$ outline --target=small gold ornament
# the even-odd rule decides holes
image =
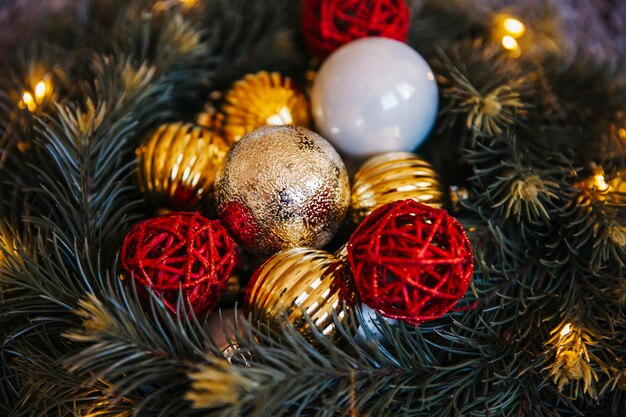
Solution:
[[[330,241],[343,221],[348,209],[350,188],[347,172],[342,160],[334,149],[324,138],[305,128],[294,126],[267,126],[255,130],[233,145],[215,181],[215,192],[218,214],[237,242],[246,250],[262,256],[268,256],[281,250],[296,247],[322,247]]]
[[[306,96],[295,88],[290,78],[284,77],[276,72],[269,73],[264,71],[254,74],[249,74],[242,80],[237,81],[225,97],[225,103],[222,109],[225,115],[224,131],[228,141],[235,142],[247,133],[257,128],[268,125],[293,125],[308,127],[310,123],[309,104]]]
[[[197,205],[200,201],[211,189],[217,172],[223,162],[229,147],[226,141],[218,134],[212,130],[190,124],[178,122],[162,125],[154,132],[137,148],[136,153],[138,160],[138,180],[141,188],[148,199],[160,206],[175,209],[190,209]]]
[[[297,330],[311,342],[315,344],[315,338],[305,317],[305,311],[318,331],[328,337],[334,337],[338,334],[333,317],[333,313],[341,323],[347,318],[343,309],[344,301],[347,311],[356,305],[356,297],[353,283],[347,264],[325,251],[305,248],[292,248],[278,253],[269,258],[255,273],[248,286],[244,306],[245,315],[251,314],[252,322],[267,324],[276,330],[280,329],[280,320],[284,313]]]
[[[429,162],[412,153],[406,152],[392,152],[379,155],[367,160],[355,174],[351,192],[350,217],[353,224],[358,225],[368,215],[377,208],[388,203],[409,198],[421,203],[437,208],[442,208],[446,200],[444,189],[434,168]]]

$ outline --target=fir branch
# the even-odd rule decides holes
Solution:
[[[233,79],[260,69],[276,69],[290,75],[304,73],[307,58],[297,34],[297,7],[286,1],[207,0],[195,10],[153,8],[148,0],[105,0],[76,7],[78,25],[43,30],[25,60],[12,66],[16,75],[5,80],[0,102],[4,184],[2,194],[11,227],[0,232],[4,257],[0,263],[0,319],[3,348],[0,364],[6,413],[21,415],[395,415],[429,416],[488,415],[518,416],[617,415],[623,412],[624,362],[624,293],[623,195],[578,187],[591,161],[604,166],[607,182],[623,168],[623,148],[619,146],[624,107],[622,82],[611,85],[610,71],[595,72],[581,66],[564,70],[548,60],[543,67],[506,58],[498,48],[459,39],[485,32],[483,9],[470,13],[456,1],[412,5],[415,20],[409,42],[432,54],[426,43],[439,40],[441,62],[433,64],[444,82],[442,131],[432,137],[430,151],[449,177],[464,181],[470,190],[462,221],[470,227],[478,266],[473,285],[458,310],[418,328],[388,324],[378,316],[375,332],[359,313],[347,326],[337,325],[345,341],[338,346],[318,333],[315,348],[287,321],[274,333],[258,323],[239,322],[233,344],[239,347],[228,366],[205,325],[187,314],[188,307],[180,297],[178,316],[170,316],[156,297],[143,306],[131,286],[118,280],[116,249],[130,223],[146,215],[133,183],[133,151],[140,139],[160,121],[193,115],[210,89],[227,89]],[[29,86],[30,68],[41,63],[54,74],[58,103],[29,112],[18,108],[21,92]],[[586,365],[556,354],[549,333],[566,319],[580,327],[587,350]]]
[[[501,133],[503,129],[516,123],[517,117],[525,114],[525,109],[529,106],[528,99],[532,94],[532,85],[530,81],[529,70],[509,55],[500,46],[481,39],[465,39],[447,48],[447,54],[441,48],[437,49],[437,58],[432,61],[433,67],[438,76],[438,81],[442,89],[442,108],[440,112],[443,118],[439,126],[439,133],[453,125],[459,115],[465,116],[464,125],[474,135],[494,136]]]
[[[488,27],[491,11],[479,3],[474,3],[471,7],[467,7],[467,3],[459,0],[411,0],[406,2],[410,11],[411,21],[409,28],[407,43],[422,53],[431,54],[434,45],[453,42],[470,33],[485,33]]]
[[[204,25],[209,30],[207,40],[211,48],[210,53],[221,58],[223,65],[217,72],[212,85],[213,89],[224,90],[229,88],[233,81],[242,78],[245,74],[257,72],[261,70],[277,71],[300,80],[306,68],[306,48],[297,37],[299,16],[299,7],[289,0],[264,0],[252,2],[245,0],[210,0],[205,3],[206,11]]]

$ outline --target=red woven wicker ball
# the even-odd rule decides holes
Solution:
[[[342,45],[356,39],[369,36],[376,36],[385,37],[406,42],[409,23],[409,10],[404,0],[304,0],[301,24],[302,30],[311,54],[322,60]]]
[[[146,288],[150,288],[163,299],[164,305],[175,314],[180,289],[196,315],[201,315],[215,308],[218,304],[236,260],[235,242],[218,220],[209,220],[197,213],[182,212],[169,214],[144,221],[134,226],[124,239],[121,254],[121,264],[126,274],[142,285],[136,287],[142,296],[147,296]]]
[[[439,317],[449,311],[466,292],[473,274],[473,256],[470,243],[462,226],[444,210],[430,207],[411,200],[402,200],[382,206],[366,217],[351,237],[348,244],[348,257],[361,300],[384,316],[401,320],[414,325]]]

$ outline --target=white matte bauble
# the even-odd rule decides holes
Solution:
[[[377,37],[370,37],[353,41],[339,48],[324,61],[314,82],[311,97],[313,114],[318,130],[343,154],[354,157],[365,157],[384,152],[397,151],[412,151],[424,141],[434,124],[438,107],[438,90],[434,75],[428,64],[414,49],[399,41]]]

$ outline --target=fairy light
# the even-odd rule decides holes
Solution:
[[[48,75],[30,84],[35,86],[33,90],[25,90],[22,94],[19,106],[27,109],[31,112],[35,112],[40,105],[44,103],[45,99],[51,97],[52,93],[52,86],[48,79]]]
[[[30,112],[34,111],[37,107],[33,98],[33,97],[30,92],[26,91],[27,92],[24,92],[22,96],[22,100],[23,104],[27,107]]]
[[[510,55],[515,58],[521,57],[521,51],[520,44],[517,39],[522,37],[526,32],[526,26],[518,19],[506,13],[501,13],[494,16],[493,24],[494,24],[492,37],[500,41],[504,49],[510,51]]]
[[[596,344],[594,334],[575,323],[566,322],[555,329],[551,332],[552,336],[545,345],[554,351],[554,361],[546,368],[560,392],[568,385],[574,383],[571,388],[576,391],[570,391],[575,398],[581,391],[587,394],[595,395],[594,382],[598,380],[593,358],[588,352],[589,347]]]
[[[594,174],[594,179],[595,187],[600,191],[606,191],[609,187],[609,186],[606,182],[603,174],[596,174],[595,176]]]
[[[516,18],[509,17],[504,20],[502,24],[505,31],[511,36],[515,38],[519,38],[524,34],[526,29],[524,24]]]
[[[182,5],[185,9],[190,9],[196,6],[197,4],[197,0],[179,0]]]
[[[41,101],[44,97],[46,93],[47,88],[46,84],[43,80],[38,82],[36,86],[34,91],[37,101]]]
[[[510,35],[504,35],[502,39],[502,44],[505,49],[513,51],[519,47],[517,42],[515,38]]]
[[[619,174],[614,177],[606,177],[603,168],[592,164],[590,168],[591,174],[582,179],[576,185],[582,193],[580,198],[587,199],[594,201],[604,201],[608,199],[622,198],[618,193],[623,193],[626,188],[620,185],[622,180],[622,174]]]

